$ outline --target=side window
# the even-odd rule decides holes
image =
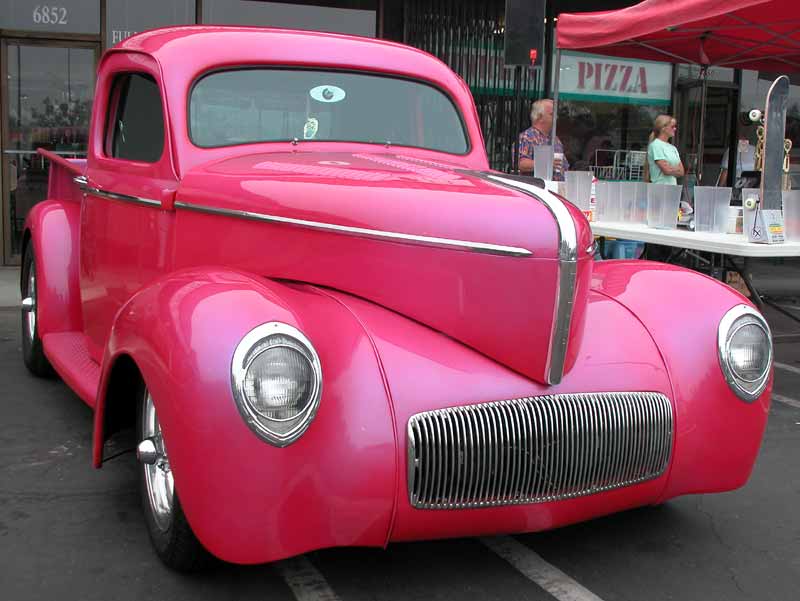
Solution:
[[[158,161],[162,155],[164,143],[164,122],[160,94],[156,81],[148,75],[137,73],[119,75],[115,80],[112,89],[109,117],[106,140],[106,155],[112,158],[153,163]]]

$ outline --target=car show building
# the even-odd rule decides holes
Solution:
[[[529,125],[530,102],[554,94],[554,27],[559,13],[618,9],[635,3],[630,0],[603,0],[590,4],[573,0],[550,0],[542,4],[543,27],[528,27],[528,33],[540,39],[541,51],[533,62],[509,61],[506,51],[506,25],[519,20],[517,10],[526,4],[509,0],[320,0],[268,3],[256,0],[59,0],[51,3],[23,0],[0,0],[0,138],[2,210],[2,264],[18,264],[22,226],[28,210],[46,196],[48,163],[37,151],[40,147],[66,157],[84,157],[98,60],[102,52],[136,32],[154,28],[190,24],[230,24],[295,28],[345,33],[400,41],[438,56],[468,83],[477,107],[492,168],[514,173],[517,163],[517,135]],[[660,113],[674,114],[681,125],[676,143],[683,156],[696,152],[700,123],[701,88],[696,66],[603,57],[581,52],[565,52],[562,56],[559,83],[558,131],[572,168],[616,176],[624,164],[626,177],[640,177],[626,153],[645,150],[653,119]],[[731,126],[738,111],[762,105],[773,75],[749,70],[712,69],[707,76],[704,164],[718,165],[737,134]],[[800,86],[792,86],[786,136],[794,141],[793,159],[800,148]],[[720,171],[707,169],[706,179],[714,180]]]

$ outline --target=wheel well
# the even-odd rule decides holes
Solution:
[[[24,259],[27,248],[31,238],[31,234],[29,229],[25,229],[20,249],[20,256]],[[23,281],[24,276],[23,273],[23,267],[20,270],[20,293],[22,293],[24,284]],[[21,266],[24,267],[24,265]]]
[[[120,355],[112,366],[106,393],[104,412],[104,419],[103,440],[107,440],[115,433],[130,427],[135,427],[137,408],[137,403],[143,383],[143,379],[140,370],[132,358],[127,355]]]

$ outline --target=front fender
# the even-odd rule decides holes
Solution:
[[[720,320],[729,309],[740,304],[752,305],[748,300],[730,287],[708,277],[686,269],[661,263],[642,261],[610,261],[597,264],[593,274],[592,289],[614,299],[635,314],[649,332],[662,354],[675,393],[676,423],[674,459],[664,499],[683,494],[729,490],[742,486],[748,480],[758,453],[768,417],[772,384],[771,378],[765,391],[754,403],[746,403],[734,394],[726,382],[719,363],[717,336]]]
[[[79,281],[79,250],[80,204],[69,201],[48,200],[36,204],[29,212],[26,218],[25,229],[37,259],[37,325],[40,338],[49,333],[82,330],[82,324]]]
[[[172,274],[136,294],[118,313],[106,349],[101,391],[106,389],[108,374],[117,358],[125,354],[135,361],[156,404],[182,506],[195,534],[208,550],[225,561],[240,563],[262,563],[328,546],[382,546],[386,542],[392,516],[397,475],[397,454],[390,403],[374,348],[364,330],[342,304],[312,287],[278,283],[239,272],[209,269],[194,269]],[[244,424],[231,393],[231,362],[236,345],[254,326],[277,320],[295,326],[307,336],[319,353],[323,374],[323,394],[316,417],[302,437],[285,448],[277,448],[261,440]],[[95,426],[95,462],[102,456],[104,401],[97,406]]]

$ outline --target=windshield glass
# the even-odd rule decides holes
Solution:
[[[437,88],[417,81],[360,73],[306,70],[272,69],[241,69],[213,73],[200,79],[192,90],[189,111],[190,136],[196,146],[215,147],[260,142],[299,140],[360,142],[418,147],[455,154],[465,154],[470,148],[463,123],[453,102]]]

